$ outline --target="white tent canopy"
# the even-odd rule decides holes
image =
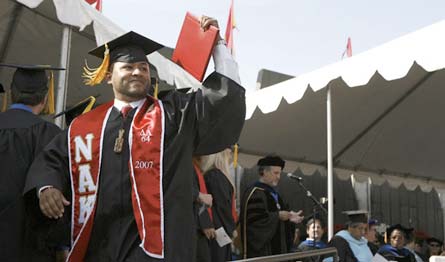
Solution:
[[[432,188],[445,189],[445,122],[443,118],[445,105],[445,20],[373,49],[336,63],[250,94],[247,98],[247,120],[240,139],[241,152],[240,163],[251,167],[259,157],[268,153],[276,153],[291,161],[289,171],[293,171],[298,167],[312,175],[314,169],[325,170],[327,161],[326,150],[326,98],[327,86],[331,88],[332,104],[333,156],[336,175],[348,178],[352,172],[360,181],[371,177],[373,183],[381,184],[387,181],[393,186],[398,187],[403,183],[407,188],[412,190],[419,186],[428,193]]]
[[[65,73],[60,74],[56,94],[57,111],[62,111],[66,106],[71,106],[87,96],[99,94],[98,103],[109,101],[113,96],[111,88],[105,84],[93,87],[87,87],[82,83],[81,75],[85,60],[88,59],[90,65],[96,65],[101,64],[99,60],[87,54],[87,52],[97,46],[124,33],[122,29],[104,16],[83,0],[2,0],[0,4],[0,62],[31,64],[48,64],[65,67],[70,70]],[[157,69],[160,78],[177,87],[196,87],[200,84],[177,65],[155,52],[149,56],[149,60]],[[0,68],[0,78],[3,85],[8,88],[12,75],[12,70]]]

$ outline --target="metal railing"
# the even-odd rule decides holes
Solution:
[[[332,247],[328,248],[326,248],[308,251],[299,252],[293,253],[289,253],[277,255],[252,258],[240,260],[236,260],[235,262],[274,262],[293,261],[297,261],[300,259],[310,257],[325,255],[325,257],[333,257],[333,262],[339,262],[338,258],[337,249]]]

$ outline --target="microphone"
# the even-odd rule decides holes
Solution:
[[[304,179],[302,177],[294,175],[290,173],[288,173],[287,176],[288,178],[293,179],[298,181],[302,181]]]

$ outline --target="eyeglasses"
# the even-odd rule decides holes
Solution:
[[[438,244],[429,244],[429,246],[434,247],[440,247],[440,245]]]

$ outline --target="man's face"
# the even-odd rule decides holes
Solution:
[[[324,231],[322,227],[319,222],[320,221],[316,221],[315,223],[310,224],[310,225],[307,229],[307,233],[309,237],[309,238],[313,239],[317,241],[321,240],[322,237],[324,233]]]
[[[145,97],[148,92],[148,89],[150,85],[150,75],[149,66],[147,62],[126,63],[124,62],[114,62],[112,70],[107,83],[112,84],[114,93],[116,98],[123,101],[127,102],[136,101],[141,99]]]
[[[357,223],[352,226],[348,227],[348,230],[352,237],[358,240],[360,240],[365,234],[367,230],[368,225],[366,224],[368,223]]]
[[[376,241],[376,233],[377,235],[376,229],[376,225],[370,225],[365,235],[365,238],[369,241],[367,242],[375,243]]]
[[[400,249],[404,247],[405,245],[405,237],[402,231],[395,229],[397,230],[393,230],[390,236],[390,242],[391,246],[396,247],[394,248]]]
[[[277,166],[270,166],[269,168],[265,168],[262,178],[262,182],[268,185],[273,187],[277,186],[280,179],[281,171],[282,171],[281,167]]]

